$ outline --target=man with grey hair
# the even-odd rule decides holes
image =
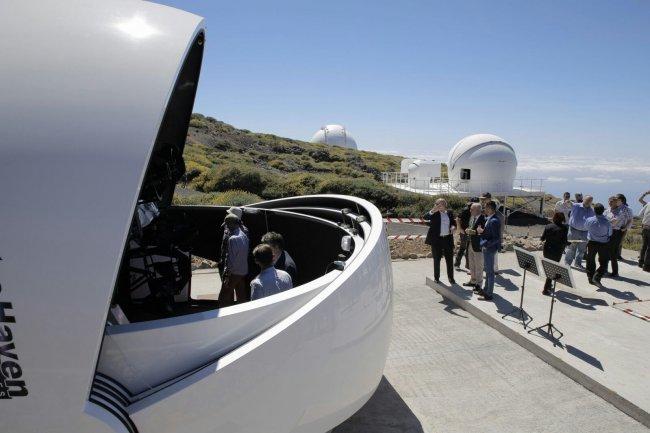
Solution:
[[[593,197],[587,194],[582,202],[574,203],[572,207],[569,222],[569,226],[568,239],[570,243],[565,252],[565,262],[567,266],[571,266],[575,258],[575,266],[581,269],[583,268],[582,261],[586,250],[588,238],[588,232],[585,224],[587,220],[596,215],[592,207]]]
[[[440,281],[440,263],[443,256],[445,259],[448,279],[450,284],[455,284],[454,276],[453,257],[454,244],[453,237],[456,227],[456,221],[453,212],[447,209],[447,203],[445,199],[440,198],[435,201],[435,206],[421,218],[428,222],[429,227],[425,242],[426,244],[431,246],[434,265],[434,279],[438,284]]]
[[[484,264],[483,255],[480,243],[480,235],[477,233],[479,228],[483,229],[485,224],[485,217],[482,213],[482,207],[480,203],[473,203],[470,208],[470,216],[468,226],[466,232],[469,237],[468,254],[469,261],[470,281],[462,285],[471,287],[475,293],[480,293],[483,282],[483,266]]]

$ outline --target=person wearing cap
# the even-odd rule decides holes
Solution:
[[[253,251],[253,257],[256,263],[261,269],[260,273],[251,281],[250,290],[250,294],[251,300],[256,300],[279,293],[292,288],[293,284],[291,276],[286,272],[277,268],[273,265],[274,260],[272,247],[267,244],[259,244]]]
[[[587,219],[595,216],[594,209],[592,208],[593,196],[587,195],[582,202],[573,203],[568,225],[569,225],[568,239],[570,243],[565,252],[565,265],[570,266],[574,262],[576,267],[583,269],[582,261],[587,247],[588,235],[587,229],[585,225]]]
[[[248,271],[249,239],[247,233],[241,228],[241,218],[237,212],[228,212],[224,219],[225,228],[223,237],[227,236],[222,243],[222,286],[219,295],[219,302],[221,307],[229,306],[235,303],[241,303],[249,300],[249,292],[247,289],[246,279]]]
[[[220,258],[218,262],[218,270],[221,278],[223,281],[223,273],[226,260],[227,245],[228,239],[230,234],[226,225],[225,221],[221,226],[223,230],[222,236],[222,240],[220,248]],[[247,227],[243,224],[243,212],[242,208],[238,207],[231,207],[226,211],[226,215],[232,215],[236,216],[239,221],[239,228],[249,237],[249,231]]]
[[[262,236],[261,243],[269,245],[273,251],[274,268],[287,272],[291,277],[292,281],[295,281],[297,272],[296,265],[293,259],[285,249],[284,237],[280,234],[275,232],[268,232]]]

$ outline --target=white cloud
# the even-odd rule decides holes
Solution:
[[[562,177],[551,176],[547,178],[544,180],[547,182],[567,182],[568,180],[568,178]]]
[[[575,181],[582,182],[597,184],[602,184],[621,183],[622,181],[621,179],[613,178],[599,177],[595,177],[587,176],[585,177],[578,177],[574,178]]]

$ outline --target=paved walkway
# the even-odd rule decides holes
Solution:
[[[507,338],[443,298],[425,285],[425,276],[431,274],[430,260],[393,262],[395,282],[393,336],[384,379],[372,399],[353,417],[335,429],[334,433],[501,432],[647,432],[646,428]],[[619,311],[614,311],[622,316],[627,316]]]
[[[552,355],[549,362],[561,361],[551,364],[560,368],[568,367],[565,371],[587,386],[594,386],[596,391],[629,412],[645,417],[646,425],[650,425],[650,353],[650,322],[626,313],[638,311],[641,316],[645,304],[641,300],[650,298],[650,275],[631,263],[621,263],[620,268],[621,278],[615,280],[604,277],[601,288],[588,284],[586,274],[576,268],[572,272],[577,287],[569,288],[559,285],[557,289],[558,301],[554,307],[553,322],[564,334],[560,341],[555,341],[540,333],[528,334],[519,321],[509,317],[502,319],[502,315],[512,311],[513,305],[519,305],[523,271],[518,270],[514,253],[500,254],[500,263],[504,273],[496,279],[494,302],[481,302],[467,289],[460,286],[435,286],[441,293],[461,305],[464,301],[477,308],[488,316],[476,315],[487,323],[508,327],[505,331],[516,332],[515,338],[523,337],[522,344],[533,343],[532,350],[543,349],[541,356]],[[524,308],[534,319],[530,326],[535,327],[548,322],[550,298],[541,294],[543,280],[528,272],[524,304]],[[458,283],[466,282],[467,277],[458,277]],[[460,299],[448,295],[444,290],[449,290]]]

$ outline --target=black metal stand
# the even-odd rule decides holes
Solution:
[[[533,318],[530,314],[523,309],[523,302],[525,289],[526,275],[528,266],[524,267],[523,281],[522,283],[520,299],[520,303],[519,307],[513,306],[510,312],[509,312],[501,317],[504,318],[509,316],[516,317],[512,314],[517,311],[519,312],[518,317],[522,322],[525,329],[530,322],[532,322]]]
[[[553,307],[556,300],[556,287],[557,279],[561,276],[557,276],[557,277],[553,279],[553,283],[551,295],[551,301],[549,319],[548,323],[529,330],[528,333],[531,333],[535,331],[541,332],[546,327],[546,334],[557,342],[562,338],[564,334],[552,323]],[[558,333],[559,337],[555,337],[554,331]]]

